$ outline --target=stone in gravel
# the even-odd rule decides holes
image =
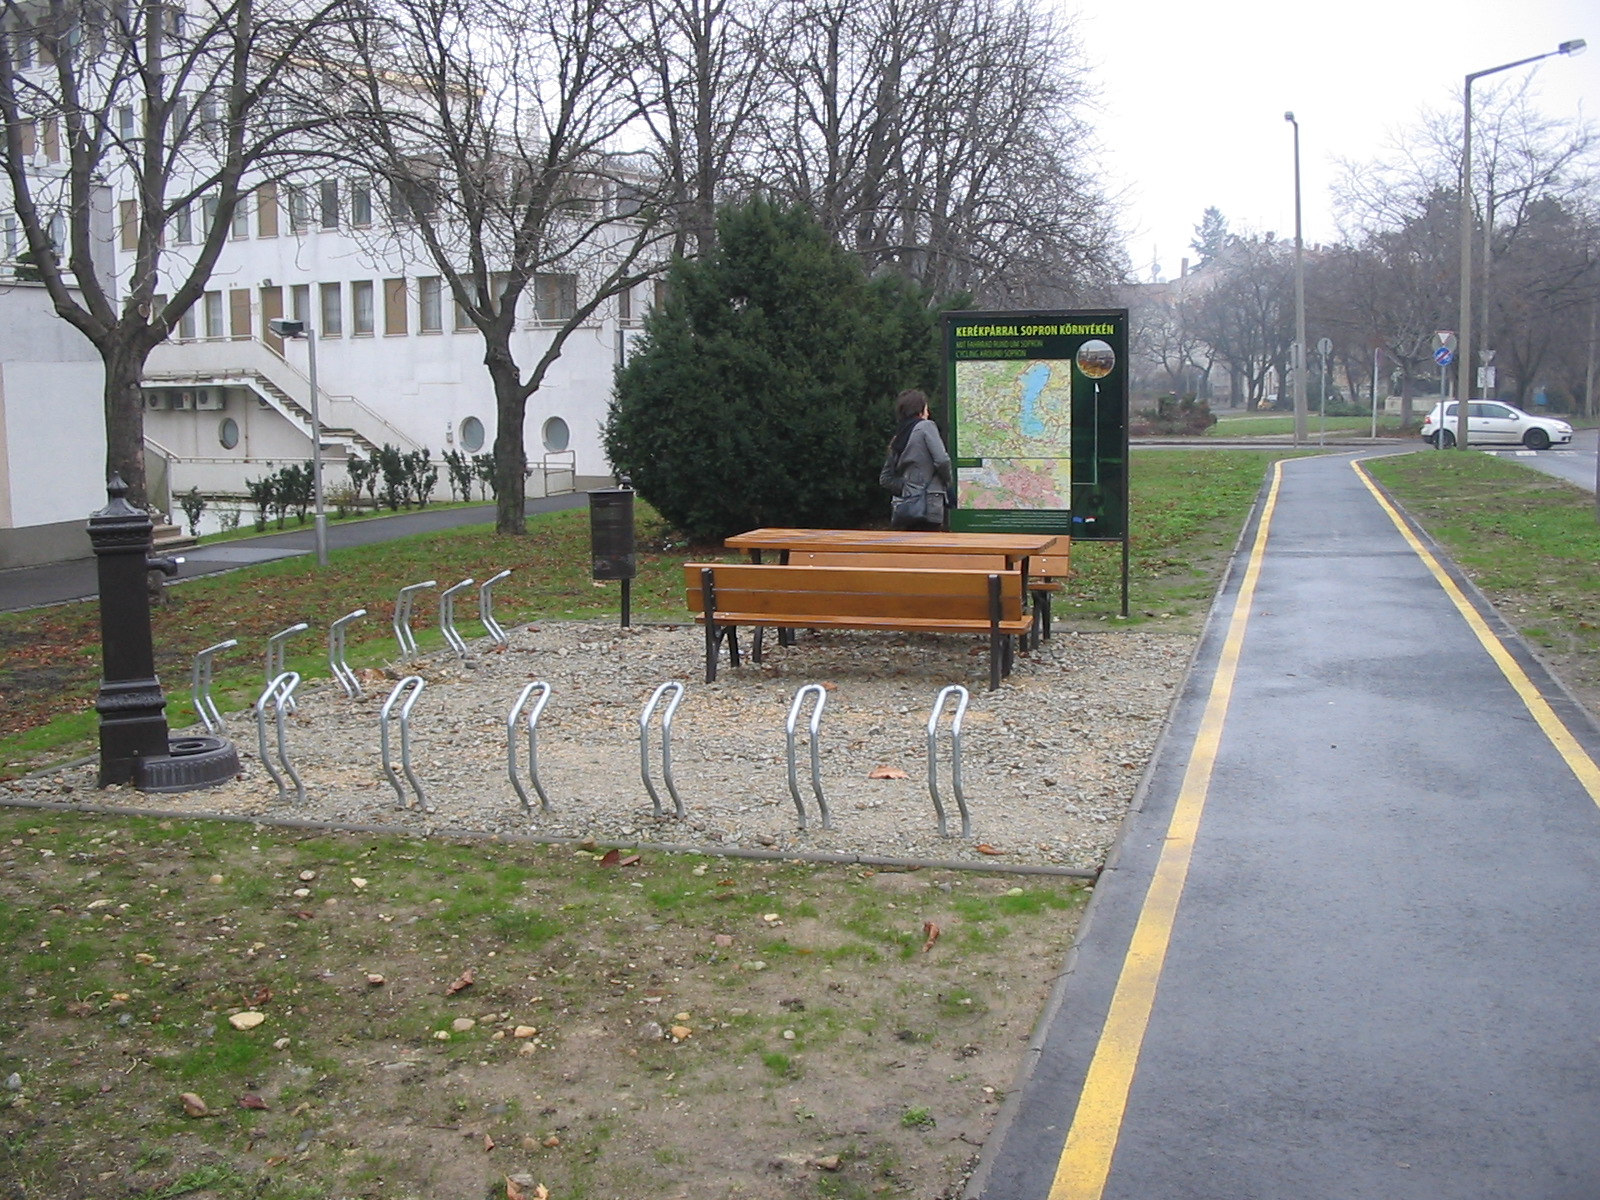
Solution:
[[[246,1011],[230,1015],[228,1019],[231,1026],[236,1029],[243,1031],[256,1028],[266,1020],[265,1014],[257,1011]]]

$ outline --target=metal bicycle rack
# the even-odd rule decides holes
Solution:
[[[962,721],[969,702],[969,693],[965,687],[958,685],[948,685],[939,692],[927,725],[928,783],[937,817],[939,836],[948,836],[945,811],[940,796],[937,779],[937,742],[939,723],[949,696],[954,693],[958,699],[951,725],[951,774],[952,788],[961,817],[961,837],[971,837],[970,816],[962,788],[961,771],[961,733]]]
[[[651,777],[649,747],[649,727],[652,716],[662,696],[669,691],[673,692],[672,698],[665,709],[661,721],[661,746],[662,770],[666,787],[674,802],[676,818],[681,819],[686,817],[685,807],[674,785],[671,767],[671,723],[674,713],[684,694],[683,684],[674,680],[659,685],[647,703],[639,720],[641,777],[652,800],[654,813],[658,817],[663,815],[662,803]]]
[[[297,672],[282,672],[268,683],[255,705],[260,761],[278,788],[280,802],[288,797],[284,774],[294,782],[297,802],[303,804],[306,800],[306,790],[288,755],[285,730],[285,711],[294,711],[292,695],[301,678]],[[267,722],[266,715],[269,703],[273,710],[276,730],[277,757],[284,773],[274,768],[267,738]]]
[[[421,676],[409,675],[400,680],[392,690],[381,711],[380,718],[380,742],[382,765],[385,774],[398,796],[397,808],[404,810],[411,808],[411,802],[391,761],[389,732],[391,717],[397,703],[404,697],[398,715],[400,731],[401,766],[416,795],[417,804],[424,812],[431,813],[435,811],[413,769],[410,760],[410,711],[426,685]]]
[[[552,693],[546,681],[535,681],[525,686],[507,717],[507,761],[509,778],[527,812],[533,812],[533,806],[526,791],[519,780],[516,757],[517,721],[527,708],[528,768],[529,779],[540,800],[540,808],[547,813],[552,807],[539,778],[537,748],[537,722]],[[528,708],[530,697],[539,691],[538,699]]]
[[[495,619],[492,613],[492,586],[512,575],[511,569],[505,569],[484,582],[479,588],[479,610],[480,620],[494,643],[502,646],[509,642],[508,635]]]
[[[357,699],[363,694],[358,678],[346,662],[346,629],[350,623],[366,615],[367,609],[358,609],[335,620],[330,626],[328,638],[328,659],[331,671],[349,699]]]
[[[823,830],[831,830],[831,816],[821,782],[820,761],[820,722],[826,702],[826,690],[819,684],[807,684],[796,691],[786,722],[786,740],[788,785],[798,813],[799,827],[803,832],[807,827],[807,818],[797,779],[796,756],[796,725],[805,697],[813,694],[815,699],[809,723],[809,744],[812,790],[818,802]]]
[[[300,622],[268,636],[265,663],[265,678],[269,682],[286,672],[284,645],[287,638],[310,628],[308,622]],[[291,697],[286,707],[291,714],[298,710]]]
[[[450,587],[441,594],[439,607],[441,631],[447,642],[457,653],[460,658],[465,659],[467,655],[467,645],[455,627],[455,596],[474,585],[476,581],[469,577]]]
[[[422,582],[404,587],[400,590],[393,620],[393,629],[397,639],[402,657],[414,657],[418,652],[418,648],[410,626],[413,610],[415,592],[437,586],[436,580],[427,580]]]
[[[209,734],[226,733],[225,724],[210,695],[214,655],[237,646],[237,639],[229,639],[204,649],[196,654],[192,671],[192,694],[194,707]]]

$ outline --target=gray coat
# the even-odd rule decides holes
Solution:
[[[914,427],[898,463],[893,460],[892,445],[880,475],[880,484],[899,495],[915,494],[937,481],[938,490],[949,490],[951,482],[951,461],[935,423],[925,418]],[[903,485],[897,492],[893,485],[897,476]]]

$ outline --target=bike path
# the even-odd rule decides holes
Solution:
[[[967,1191],[986,1200],[1582,1200],[1600,1196],[1600,756],[1600,732],[1461,579],[1340,455],[1280,463],[1241,544],[1160,747],[1037,1039],[1033,1058]]]

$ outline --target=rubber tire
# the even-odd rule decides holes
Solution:
[[[1551,440],[1547,432],[1541,429],[1534,428],[1527,431],[1524,436],[1523,442],[1526,447],[1536,451],[1548,449],[1551,444]]]
[[[1454,446],[1455,440],[1454,434],[1447,430],[1441,430],[1436,432],[1432,440],[1436,447],[1442,449],[1448,449]]]

